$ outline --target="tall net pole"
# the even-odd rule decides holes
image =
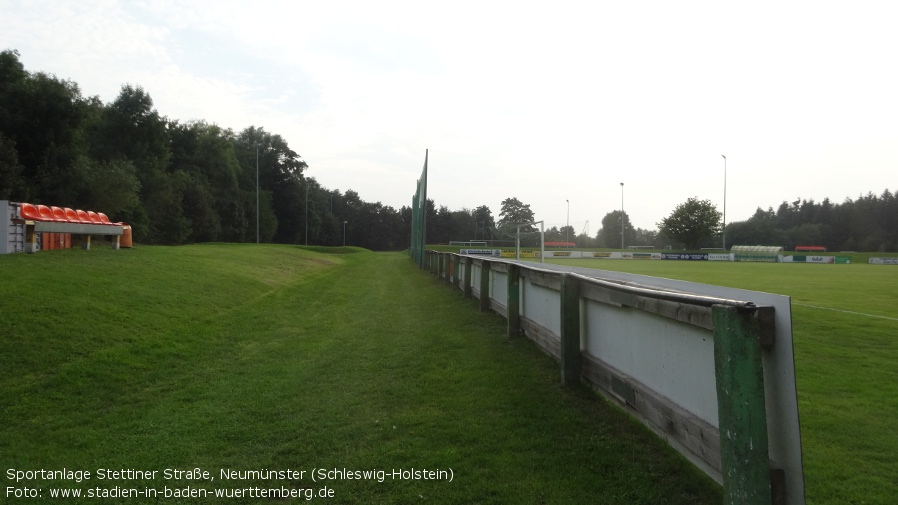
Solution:
[[[425,152],[425,161],[421,177],[417,181],[416,193],[413,198],[412,207],[412,223],[410,253],[411,258],[422,268],[424,267],[424,262],[426,238],[426,216],[427,194],[427,175],[428,157],[429,153],[427,149]]]

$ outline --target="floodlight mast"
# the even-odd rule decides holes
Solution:
[[[540,224],[540,262],[544,264],[544,258],[545,254],[544,247],[544,221],[535,221],[533,222],[520,224],[516,225],[516,260],[520,260],[520,228],[526,226]]]
[[[624,183],[622,182],[620,183],[621,189],[621,249],[624,250],[624,230],[625,226],[624,215]]]
[[[724,188],[723,211],[723,220],[722,237],[722,241],[723,249],[726,250],[726,236],[725,232],[726,220],[726,165],[727,159],[725,155],[721,155],[724,160]]]
[[[570,240],[569,235],[570,227],[569,220],[570,208],[569,199],[566,200],[567,204],[567,212],[566,233],[566,241],[569,242]]]
[[[255,146],[256,148],[256,226],[257,244],[261,243],[260,242],[260,235],[259,202],[259,195],[260,191],[259,180],[259,145],[257,142]]]

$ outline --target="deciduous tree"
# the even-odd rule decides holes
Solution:
[[[658,224],[661,233],[684,244],[687,249],[696,249],[702,240],[709,239],[721,231],[721,214],[709,200],[699,200],[694,197],[688,199],[685,203],[679,204],[672,213]]]
[[[621,211],[617,210],[607,213],[602,221],[602,227],[597,234],[597,240],[600,247],[611,248],[619,248],[621,245],[621,232],[622,226]],[[625,212],[623,214],[623,224],[625,244],[635,245],[636,232],[631,225],[629,215]]]
[[[486,240],[492,239],[493,237],[496,224],[490,209],[486,205],[482,205],[473,210],[472,215],[478,230],[475,234],[475,239]]]
[[[530,208],[530,204],[525,204],[516,198],[512,197],[504,200],[501,204],[500,219],[497,225],[499,229],[505,231],[506,234],[513,235],[515,231],[514,225],[530,223],[535,220],[533,211]],[[522,232],[536,230],[531,226],[521,227]]]

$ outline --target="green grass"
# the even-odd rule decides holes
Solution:
[[[274,246],[216,244],[178,247],[142,247],[131,250],[60,251],[0,256],[4,330],[0,339],[0,502],[7,501],[6,486],[42,487],[42,497],[29,503],[49,502],[49,487],[236,488],[249,486],[334,489],[330,503],[507,503],[720,504],[721,489],[637,423],[584,388],[561,388],[556,364],[525,339],[506,340],[504,320],[495,314],[478,312],[475,304],[418,269],[403,254]],[[156,480],[11,483],[6,470],[62,469],[95,471],[100,468],[158,470]],[[312,482],[308,475],[315,469],[452,469],[454,480],[340,480]],[[303,480],[259,482],[221,482],[218,470],[306,470]],[[163,469],[198,467],[213,472],[216,482],[163,480]],[[270,503],[271,499],[216,499],[161,500],[167,503]]]
[[[552,260],[553,263],[628,272],[789,295],[792,299],[793,332],[800,419],[802,432],[807,502],[814,505],[869,504],[892,504],[898,494],[898,391],[898,266],[855,264],[847,265],[781,264],[669,261]]]

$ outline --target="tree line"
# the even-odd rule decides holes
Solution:
[[[775,211],[771,206],[766,211],[758,208],[753,216],[745,221],[728,224],[726,230],[728,243],[764,244],[782,245],[788,249],[801,245],[821,245],[833,251],[898,252],[898,195],[886,189],[879,195],[869,193],[854,200],[848,198],[841,203],[833,203],[827,198],[818,203],[813,200],[798,199],[792,202],[782,202]]]
[[[93,210],[133,225],[135,241],[152,244],[181,244],[197,242],[269,242],[334,246],[346,244],[377,250],[399,250],[409,247],[412,210],[363,201],[354,190],[329,190],[304,174],[308,165],[283,137],[253,125],[238,132],[203,120],[184,122],[166,117],[155,110],[150,95],[138,85],[125,84],[114,101],[104,104],[97,96],[84,96],[76,83],[42,72],[26,72],[16,50],[0,51],[0,198]],[[898,251],[898,195],[886,190],[880,195],[870,194],[838,203],[800,199],[765,211],[759,207],[751,219],[726,224],[726,245],[781,245],[791,250],[797,245],[821,245],[830,250]],[[658,223],[658,230],[634,229],[627,214],[617,210],[607,213],[594,237],[568,226],[545,229],[545,241],[574,242],[580,247],[618,248],[622,245],[683,248],[720,247],[723,242],[720,214],[712,203],[690,198]],[[447,243],[453,240],[482,240],[509,244],[515,237],[515,225],[537,220],[530,206],[511,196],[502,201],[498,221],[486,204],[473,209],[454,210],[426,201],[427,243]],[[539,244],[535,226],[522,228],[524,245]]]
[[[626,212],[616,210],[605,214],[596,236],[577,232],[570,226],[545,228],[545,241],[572,242],[583,248],[617,248],[634,246],[681,249],[719,248],[737,245],[765,245],[782,246],[787,250],[794,250],[796,246],[822,246],[832,251],[898,252],[898,194],[885,189],[880,195],[869,193],[854,200],[847,198],[841,203],[833,203],[827,198],[820,202],[802,199],[781,203],[775,211],[771,206],[766,211],[760,208],[747,220],[727,223],[724,236],[721,214],[711,201],[689,198],[658,223],[658,230],[649,230],[633,227]],[[495,221],[486,205],[473,210],[451,211],[445,207],[434,210],[432,201],[428,201],[428,243],[446,243],[452,240],[485,240],[508,245],[515,237],[515,224],[535,222],[537,218],[528,205],[511,196],[503,201],[499,220]],[[527,246],[539,245],[538,229],[531,226],[522,228],[522,244]]]
[[[375,249],[402,249],[408,246],[410,210],[363,201],[355,191],[329,190],[304,174],[307,164],[283,137],[253,125],[239,132],[202,121],[183,122],[163,116],[154,108],[150,95],[139,86],[125,84],[114,101],[103,104],[97,96],[84,96],[76,83],[42,72],[26,72],[16,50],[0,51],[0,198],[104,212],[115,220],[132,223],[135,241],[152,244],[177,244],[214,241],[249,242],[253,241],[337,246],[345,244]]]

